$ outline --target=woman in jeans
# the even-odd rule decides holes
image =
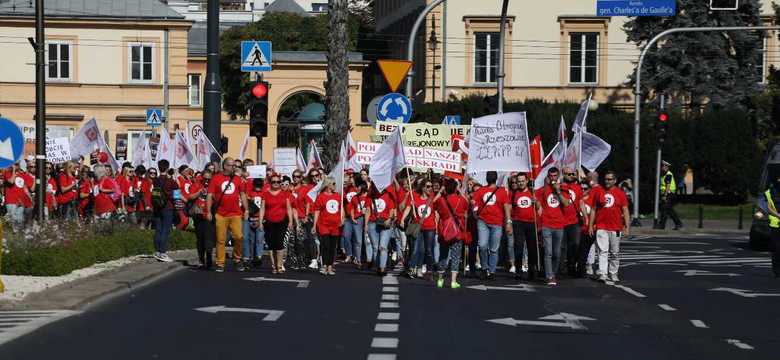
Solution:
[[[270,253],[273,274],[284,274],[283,265],[284,239],[287,231],[293,228],[293,213],[288,194],[281,189],[281,182],[279,174],[274,174],[270,179],[271,188],[264,193],[260,209],[259,218],[259,230],[265,233],[266,240]]]
[[[341,195],[336,192],[336,185],[333,177],[326,177],[322,183],[321,189],[314,203],[314,218],[311,232],[319,234],[321,239],[321,248],[323,266],[319,272],[324,275],[335,275],[333,268],[333,264],[340,237],[341,227],[343,225],[344,215]]]
[[[396,204],[396,200],[392,184],[380,192],[371,181],[369,184],[369,192],[366,201],[366,218],[364,229],[368,233],[371,240],[373,253],[372,258],[377,264],[378,268],[378,274],[381,276],[386,276],[386,265],[388,258],[388,248],[394,225],[394,221],[397,217]],[[372,263],[368,259],[368,253],[366,254],[369,269]]]
[[[351,221],[345,221],[344,233],[340,240],[340,250],[345,258],[344,263],[351,263],[354,251],[351,241],[351,231],[352,233]],[[347,207],[350,201],[357,193],[356,183],[354,177],[345,175],[344,180],[346,182],[344,188],[344,199],[343,204],[345,208],[345,217],[349,215]]]
[[[76,164],[71,161],[67,161],[63,165],[64,172],[57,177],[58,182],[57,201],[59,208],[59,214],[60,218],[68,221],[75,218],[77,207],[76,199],[78,195],[77,187],[77,180],[75,176]]]
[[[216,240],[216,228],[215,223],[207,220],[205,212],[205,205],[208,187],[213,174],[210,170],[205,170],[201,175],[199,180],[192,184],[190,188],[189,201],[193,202],[190,213],[193,219],[197,241],[197,249],[199,260],[198,269],[210,270],[212,266],[212,252],[214,248]]]
[[[248,187],[246,192],[247,200],[257,206],[258,212],[250,212],[250,216],[249,220],[243,220],[243,245],[242,249],[243,251],[242,258],[245,263],[245,266],[249,266],[250,259],[253,267],[260,268],[262,263],[264,234],[259,227],[259,209],[262,203],[264,180],[258,178],[251,181],[251,187]],[[250,205],[250,209],[255,208]]]
[[[436,226],[438,222],[438,213],[434,213],[433,209],[434,205],[433,183],[427,179],[420,181],[418,186],[406,205],[406,209],[401,219],[402,224],[411,211],[413,211],[413,224],[421,224],[421,229],[418,234],[414,243],[414,249],[410,261],[410,269],[408,273],[409,278],[413,278],[416,272],[417,277],[423,277],[421,268],[424,259],[428,271],[425,276],[426,280],[432,280],[433,266],[433,253],[436,231]]]
[[[353,255],[354,257],[353,262],[359,268],[361,265],[361,260],[362,248],[364,240],[364,214],[366,207],[366,184],[361,182],[357,186],[356,193],[346,205],[346,212],[347,218],[345,222],[344,233],[345,241],[352,242]],[[367,258],[371,259],[369,254],[373,252],[370,241],[366,241],[366,250]]]
[[[469,199],[465,196],[461,194],[457,181],[453,179],[447,179],[443,190],[445,196],[438,199],[435,207],[442,222],[454,216],[459,229],[462,233],[465,229],[465,216],[469,207]],[[439,288],[444,287],[444,275],[448,262],[450,266],[451,278],[450,288],[457,289],[460,285],[457,281],[457,274],[460,266],[461,254],[463,246],[463,242],[459,236],[455,241],[448,242],[444,242],[439,234],[440,250],[440,255],[438,261],[438,280],[437,285]]]

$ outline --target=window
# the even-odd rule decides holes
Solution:
[[[154,82],[154,43],[133,43],[129,45],[130,57],[130,78],[131,82]]]
[[[201,74],[188,74],[189,82],[189,105],[192,106],[197,107],[201,106]]]
[[[569,83],[597,83],[598,79],[598,45],[599,33],[571,33],[569,36]]]
[[[499,41],[500,36],[498,32],[492,32],[488,33],[475,33],[475,60],[474,83],[491,83],[496,82],[496,76],[498,67]]]
[[[327,12],[328,10],[328,4],[326,3],[313,3],[312,6],[312,12]]]
[[[47,55],[47,80],[56,81],[72,81],[72,44],[69,42],[48,42],[46,47]]]

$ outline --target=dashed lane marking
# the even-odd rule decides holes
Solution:
[[[374,330],[376,332],[398,332],[399,326],[399,324],[393,324],[377,323]]]
[[[397,293],[399,291],[398,287],[383,287],[383,292],[390,292]]]
[[[396,348],[398,347],[399,339],[397,338],[380,338],[376,337],[378,338],[373,338],[371,347],[374,348]]]
[[[377,318],[377,320],[399,320],[400,316],[400,313],[399,313],[380,312]]]
[[[704,322],[700,320],[693,319],[691,320],[690,320],[693,325],[698,328],[709,328],[709,326],[704,323]]]
[[[734,345],[739,348],[745,350],[752,350],[755,348],[751,346],[736,339],[727,339],[726,341],[730,344]]]
[[[399,299],[399,295],[397,294],[383,294],[381,299],[384,300],[393,300],[398,301]]]
[[[621,285],[615,284],[614,282],[610,281],[609,281],[604,282],[608,285],[613,286],[617,288],[619,288],[637,297],[643,298],[647,297],[645,295],[634,290],[629,287]]]
[[[659,304],[658,306],[667,311],[676,311],[676,309],[666,304]]]
[[[397,358],[395,354],[369,354],[368,359],[369,360],[396,360],[396,358]]]
[[[398,308],[400,307],[398,303],[396,302],[380,302],[380,308]]]

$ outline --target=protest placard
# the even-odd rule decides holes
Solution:
[[[529,145],[525,112],[517,112],[491,115],[473,119],[469,145],[469,156],[468,169],[469,173],[492,171],[507,171],[530,172],[530,166]]]
[[[47,138],[46,143],[46,158],[47,162],[56,163],[63,163],[67,161],[71,160],[70,153],[69,137],[60,137],[58,138]]]
[[[255,166],[249,166],[246,168],[247,174],[247,178],[252,179],[259,178],[261,179],[265,179],[266,175],[266,165],[257,165]]]

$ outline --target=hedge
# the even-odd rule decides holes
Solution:
[[[153,230],[142,230],[121,233],[109,236],[99,236],[80,239],[66,245],[61,245],[20,253],[8,253],[3,255],[2,262],[2,274],[9,275],[59,276],[68,274],[75,270],[85,268],[95,264],[111,261],[134,255],[150,254],[154,252],[153,240]],[[193,249],[196,245],[195,233],[172,230],[169,239],[169,250],[176,250]]]

